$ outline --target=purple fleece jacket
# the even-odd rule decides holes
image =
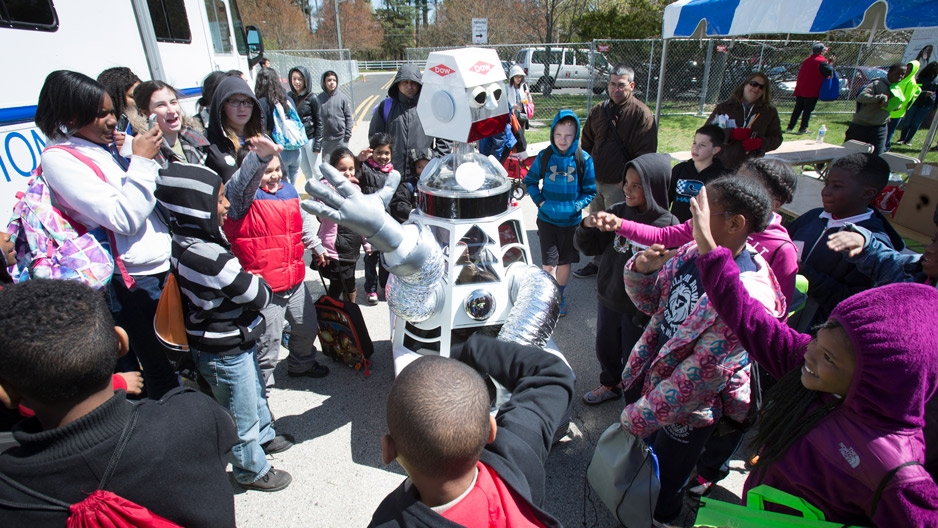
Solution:
[[[775,276],[786,301],[786,306],[791,306],[795,287],[795,277],[798,271],[798,262],[797,251],[786,229],[781,224],[781,216],[773,212],[772,220],[763,232],[752,233],[748,238],[748,243],[767,261]],[[646,245],[661,244],[669,248],[678,247],[693,240],[693,228],[690,220],[676,226],[659,227],[647,225],[623,219],[622,224],[617,233],[639,244]]]
[[[841,302],[831,315],[846,331],[857,356],[854,377],[844,401],[788,449],[780,459],[761,469],[757,467],[747,479],[744,491],[763,483],[803,498],[824,512],[828,521],[863,525],[872,521],[879,526],[938,526],[938,488],[921,465],[903,467],[888,483],[872,516],[873,494],[887,472],[907,461],[924,461],[923,427],[926,401],[934,394],[938,364],[938,295],[934,288],[913,284],[895,284],[862,292]],[[803,357],[812,340],[769,315],[760,302],[750,298],[739,279],[739,272],[727,249],[719,248],[697,259],[702,285],[716,310],[757,363],[778,378],[804,364]],[[835,396],[820,394],[817,405]]]

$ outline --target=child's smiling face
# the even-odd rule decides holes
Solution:
[[[803,366],[801,372],[801,380],[804,387],[810,390],[829,393],[841,396],[846,396],[853,378],[856,364],[854,350],[847,334],[842,327],[821,328],[815,337],[809,344],[805,353]]]
[[[391,162],[391,150],[390,145],[379,145],[373,150],[372,155],[373,160],[380,166],[384,166]]]
[[[628,206],[635,208],[640,212],[644,212],[647,207],[642,182],[638,173],[633,167],[629,166],[626,172],[625,179],[623,183],[623,190],[625,197],[625,201]]]

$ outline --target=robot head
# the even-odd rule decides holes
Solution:
[[[427,61],[422,80],[423,84],[418,105],[420,120],[427,135],[466,143],[504,132],[507,123],[509,107],[506,98],[506,79],[496,51],[492,49],[472,48],[464,48],[430,53]]]

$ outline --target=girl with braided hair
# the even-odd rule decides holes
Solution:
[[[804,499],[825,513],[826,520],[853,525],[904,526],[938,526],[938,487],[922,465],[925,459],[924,428],[927,404],[938,387],[938,291],[928,286],[908,283],[887,285],[861,292],[840,302],[814,337],[796,331],[762,308],[745,288],[729,251],[716,245],[705,191],[692,201],[694,234],[698,250],[697,266],[709,303],[757,363],[780,381],[768,392],[761,412],[756,442],[760,457],[746,483],[743,495],[755,485],[766,484]]]
[[[661,488],[653,519],[668,524],[681,514],[685,487],[703,449],[721,421],[745,422],[750,410],[750,372],[748,355],[739,340],[720,318],[702,289],[696,263],[698,252],[695,242],[688,242],[674,253],[657,243],[629,260],[624,271],[625,288],[636,307],[652,317],[638,342],[633,348],[622,374],[622,387],[627,390],[644,378],[641,398],[624,408],[620,421],[625,431],[648,440],[658,456]],[[771,201],[764,187],[752,179],[735,176],[719,178],[708,183],[714,236],[731,256],[732,266],[740,271],[751,294],[760,300],[760,309],[780,318],[785,310],[784,298],[766,260],[746,246],[749,235],[767,228],[771,213]]]

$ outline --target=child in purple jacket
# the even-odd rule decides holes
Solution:
[[[755,441],[761,457],[746,482],[745,491],[762,483],[803,498],[824,512],[827,521],[860,525],[872,523],[879,526],[938,526],[938,487],[921,464],[926,459],[923,432],[926,402],[935,394],[938,377],[938,290],[919,284],[893,284],[861,292],[839,303],[814,338],[793,329],[762,308],[747,292],[727,249],[716,247],[710,234],[710,212],[703,194],[693,202],[695,236],[700,254],[697,262],[703,287],[717,312],[762,368],[782,379],[767,395],[760,418],[760,429]]]

